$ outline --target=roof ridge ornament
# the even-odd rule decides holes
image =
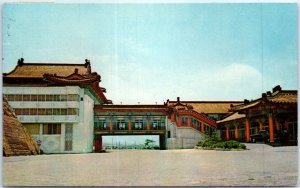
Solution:
[[[277,90],[279,93],[282,89],[280,85],[275,86],[272,90],[274,94]]]
[[[90,60],[86,59],[85,60],[85,66],[87,69],[87,73],[90,74],[91,74],[91,67]]]
[[[19,60],[18,58],[18,66],[22,66],[24,63],[24,58],[20,58]]]

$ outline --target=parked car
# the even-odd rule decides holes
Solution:
[[[269,142],[269,135],[267,131],[266,130],[262,130],[258,132],[258,133],[250,135],[250,141],[254,143],[257,142],[265,142],[265,143]]]

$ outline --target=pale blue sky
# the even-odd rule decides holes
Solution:
[[[297,73],[298,53],[297,42],[298,38],[297,23],[297,4],[164,4],[27,4],[6,4],[3,8],[3,72],[11,71],[15,66],[19,58],[23,56],[26,62],[83,63],[86,58],[90,59],[92,64],[92,70],[98,72],[102,77],[101,86],[107,89],[106,96],[116,104],[123,103],[162,103],[167,99],[175,100],[178,95],[183,100],[234,100],[253,99],[261,96],[261,92],[269,90],[279,84],[285,89],[297,89]]]

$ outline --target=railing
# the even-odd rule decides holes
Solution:
[[[206,132],[205,131],[203,132],[200,125],[200,127],[198,127],[196,126],[191,123],[190,126],[186,125],[182,125],[179,127],[189,127],[194,129],[202,133]]]
[[[187,120],[191,122],[181,122],[180,127],[190,127],[194,129],[203,133],[206,132],[205,127],[202,128],[202,126],[216,127],[217,125],[215,121],[204,115],[193,110],[185,110],[178,113],[180,115],[186,115],[192,117],[193,117],[199,121],[202,122],[206,123],[208,125],[195,125],[191,120]]]
[[[217,126],[216,122],[208,117],[193,110],[191,110],[189,111],[191,115],[192,115],[198,119],[205,122],[206,123],[207,123],[211,126]]]
[[[110,128],[110,126],[99,126],[95,125],[94,127],[94,131],[124,131],[132,131],[130,130],[137,131],[144,131],[151,130],[149,131],[162,130],[166,130],[166,126],[153,126],[151,125],[148,129],[146,125],[138,126],[131,125],[131,130],[128,125],[125,126],[113,125],[112,130]]]
[[[110,130],[110,126],[94,126],[94,131],[101,131],[106,130]]]

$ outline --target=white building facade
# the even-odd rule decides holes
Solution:
[[[33,80],[34,84],[26,83],[22,84],[21,78],[15,79],[10,78],[8,79],[4,79],[3,94],[7,99],[10,106],[14,109],[18,119],[27,129],[35,140],[41,142],[41,150],[45,153],[85,153],[93,151],[94,129],[94,118],[93,114],[94,104],[103,103],[94,90],[89,87],[84,87],[79,84],[75,84],[71,83],[70,85],[62,84],[53,84],[51,85],[37,84]],[[18,69],[26,67],[25,63],[20,67],[16,66],[15,70],[10,73],[4,75],[4,77],[18,73]],[[71,76],[73,81],[79,81],[83,78],[77,77]],[[79,75],[78,70],[72,70],[74,75]],[[65,73],[64,77],[68,77],[70,70]],[[75,68],[67,65],[66,69]],[[36,67],[41,67],[42,65],[37,64]],[[57,70],[62,67],[57,66]],[[45,69],[45,74],[47,73],[47,69]],[[36,65],[30,64],[31,67]]]

